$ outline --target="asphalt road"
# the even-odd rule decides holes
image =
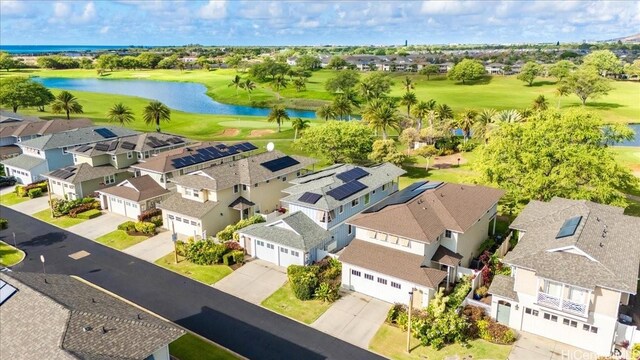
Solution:
[[[9,220],[9,229],[0,231],[0,240],[13,244],[12,232],[16,233],[18,247],[28,254],[23,262],[14,267],[13,271],[24,271],[39,272],[44,270],[39,256],[44,254],[46,272],[73,275],[81,277],[244,356],[251,359],[383,359],[382,357],[222,292],[159,267],[35,219],[0,205],[0,216]],[[75,261],[69,255],[82,250],[87,251],[91,255]]]

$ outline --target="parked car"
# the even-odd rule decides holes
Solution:
[[[4,176],[0,176],[0,187],[8,186],[12,186],[16,184],[16,178],[12,176],[8,177]]]

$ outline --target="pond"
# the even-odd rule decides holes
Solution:
[[[629,126],[635,133],[635,138],[629,141],[625,141],[618,144],[620,146],[640,146],[640,124],[630,124]]]
[[[157,100],[173,109],[190,113],[258,116],[268,116],[270,109],[266,108],[226,104],[215,101],[206,94],[206,87],[198,83],[143,80],[99,79],[55,78],[57,77],[47,78],[34,77],[33,79],[47,87],[60,89],[125,95]],[[287,109],[290,118],[317,118],[314,111]]]

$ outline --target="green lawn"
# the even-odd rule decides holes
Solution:
[[[407,166],[403,167],[407,173],[400,178],[399,187],[401,189],[417,181],[423,180],[440,181],[455,183],[471,183],[471,179],[475,174],[469,167],[469,165],[462,165],[458,168],[457,166],[445,169],[434,169],[432,168],[427,172],[425,168],[421,167]]]
[[[311,300],[303,301],[296,298],[288,282],[279,289],[263,301],[261,305],[273,311],[300,321],[310,325],[331,306],[331,303],[327,303],[319,300]]]
[[[67,216],[63,216],[55,218],[51,217],[51,209],[45,209],[30,216],[32,216],[43,221],[62,228],[67,228],[76,225],[85,221],[87,221],[83,219],[75,218],[71,218]]]
[[[624,213],[627,215],[637,216],[640,217],[640,201],[628,200],[629,204],[630,205],[626,208]]]
[[[96,241],[101,243],[107,246],[120,250],[122,250],[145,240],[149,238],[146,236],[132,236],[126,233],[126,231],[120,230],[115,230],[96,239]]]
[[[409,360],[416,359],[441,360],[451,356],[458,356],[457,359],[491,359],[496,360],[507,359],[512,347],[508,345],[499,345],[490,343],[480,339],[474,340],[469,342],[468,347],[458,344],[449,345],[440,350],[434,350],[433,348],[420,345],[418,339],[412,338],[412,349],[410,353],[406,353],[406,333],[397,328],[384,323],[379,329],[369,345],[370,349],[382,355],[395,360]]]
[[[0,266],[10,267],[15,265],[19,263],[23,260],[25,255],[24,252],[4,242],[0,241]]]
[[[187,333],[173,342],[169,344],[169,350],[171,355],[181,360],[234,360],[239,358],[222,348],[191,333]]]
[[[19,197],[13,192],[12,192],[0,196],[0,204],[5,206],[9,206],[24,202],[25,201],[29,200],[31,198],[25,197]]]
[[[206,284],[211,285],[233,272],[231,268],[225,265],[198,265],[191,263],[185,259],[181,258],[177,265],[175,262],[174,254],[171,253],[156,261],[155,263],[160,266]]]

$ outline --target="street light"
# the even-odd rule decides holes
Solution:
[[[43,272],[45,276],[46,274],[45,263],[45,259],[43,255],[40,255],[40,261],[42,262],[43,268]]]
[[[12,232],[13,241],[14,243],[14,247],[17,248],[16,236],[15,232]]]
[[[177,235],[175,231],[174,221],[172,219],[171,221],[172,229],[172,233],[171,238],[174,245],[174,249],[175,263],[178,264],[177,244]]]
[[[411,332],[411,315],[412,311],[413,293],[416,289],[414,287],[412,290],[408,292],[409,296],[408,317],[407,341],[407,347],[405,351],[410,352]]]

